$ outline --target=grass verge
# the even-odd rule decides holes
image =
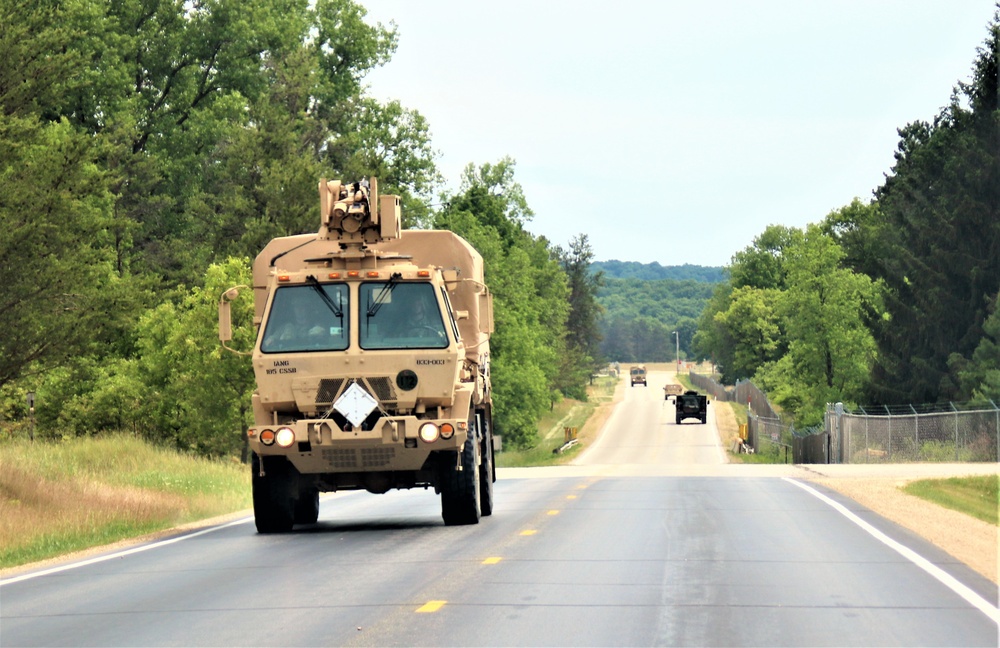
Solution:
[[[565,428],[575,428],[579,439],[587,434],[588,421],[595,425],[592,419],[598,409],[612,402],[615,389],[620,381],[617,377],[599,376],[588,389],[588,400],[584,402],[570,399],[565,399],[559,403],[539,422],[538,431],[540,442],[533,448],[521,450],[515,449],[506,449],[496,456],[497,467],[517,467],[559,465],[571,461],[581,450],[581,444],[574,445],[559,453],[553,452],[566,442]]]
[[[903,488],[904,492],[966,514],[1000,527],[1000,501],[998,493],[1000,486],[1000,475],[981,475],[940,479],[932,479],[915,481],[908,484]]]
[[[13,440],[0,443],[0,568],[13,567],[162,530],[190,522],[251,507],[249,468],[237,462],[204,460],[157,447],[134,437],[117,435],[99,438],[83,438],[65,442]]]

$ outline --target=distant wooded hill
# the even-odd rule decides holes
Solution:
[[[668,279],[677,280],[691,280],[710,283],[719,283],[725,279],[723,267],[715,267],[686,264],[678,266],[663,266],[656,262],[645,264],[632,261],[625,261],[611,260],[591,263],[592,272],[603,271],[607,278],[650,280]]]
[[[644,264],[636,262],[607,261],[592,263],[591,270],[604,272],[604,284],[597,294],[598,302],[605,310],[601,322],[601,351],[608,360],[624,362],[659,362],[674,361],[677,342],[673,333],[678,332],[681,359],[688,358],[691,341],[697,329],[697,321],[709,300],[715,285],[725,280],[723,268],[691,265],[663,266],[657,263]]]

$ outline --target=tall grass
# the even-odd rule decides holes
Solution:
[[[160,448],[131,436],[119,435],[99,438],[83,438],[60,442],[9,440],[0,443],[0,568],[11,567],[168,528],[201,519],[248,508],[250,504],[249,468],[236,462],[207,460]]]

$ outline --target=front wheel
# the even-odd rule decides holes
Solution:
[[[479,429],[482,431],[481,454],[482,459],[479,467],[481,516],[492,516],[494,501],[494,483],[495,479],[492,430],[492,426],[487,416],[487,411],[481,413],[482,418]],[[478,414],[476,418],[478,422],[480,418]]]
[[[447,526],[477,524],[481,516],[481,481],[478,468],[480,448],[474,428],[470,425],[466,441],[458,457],[461,466],[460,470],[453,455],[448,457],[442,471],[441,490],[442,516]]]
[[[255,524],[258,532],[263,534],[288,532],[292,529],[295,519],[295,489],[297,480],[292,467],[283,457],[261,457],[254,453],[252,459],[252,493]]]

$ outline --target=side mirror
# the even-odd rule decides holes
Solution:
[[[249,355],[249,353],[238,351],[229,347],[226,343],[232,340],[231,302],[238,297],[241,288],[246,288],[246,286],[238,286],[229,289],[222,294],[219,301],[219,338],[222,345],[227,350],[240,355]]]

